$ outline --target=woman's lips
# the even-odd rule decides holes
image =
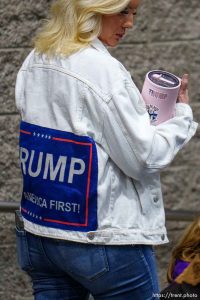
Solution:
[[[122,39],[124,35],[125,34],[116,34],[116,36],[118,39]]]

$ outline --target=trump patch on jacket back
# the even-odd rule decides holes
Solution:
[[[20,149],[20,162],[24,181],[21,205],[21,212],[24,218],[32,222],[43,226],[67,230],[86,231],[97,230],[97,193],[98,165],[96,145],[92,138],[85,136],[79,136],[72,133],[43,127],[27,123],[22,121],[20,127],[20,139],[19,143]]]

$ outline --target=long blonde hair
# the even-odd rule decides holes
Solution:
[[[195,256],[200,254],[200,215],[194,219],[194,220],[186,229],[183,235],[174,249],[173,249],[171,258],[167,274],[167,278],[169,282],[173,281],[172,275],[175,264],[176,259],[180,259],[185,261],[190,262],[194,259]]]
[[[49,56],[56,54],[70,55],[89,45],[94,38],[98,37],[101,31],[101,23],[102,15],[110,15],[118,13],[124,9],[131,0],[58,0],[51,6],[49,19],[45,21],[45,24],[34,40],[34,44],[37,51],[41,53],[45,53]]]

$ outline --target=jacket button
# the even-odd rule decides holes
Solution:
[[[89,240],[93,240],[95,238],[95,234],[93,232],[89,232],[87,235],[87,236]]]
[[[164,242],[165,238],[165,234],[164,233],[161,237],[161,238]]]
[[[156,195],[153,199],[154,203],[157,203],[159,201],[159,197],[157,196]]]

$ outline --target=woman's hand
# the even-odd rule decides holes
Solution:
[[[184,103],[189,104],[188,86],[189,76],[189,75],[187,74],[185,74],[182,76],[180,89],[177,101],[179,103]]]

